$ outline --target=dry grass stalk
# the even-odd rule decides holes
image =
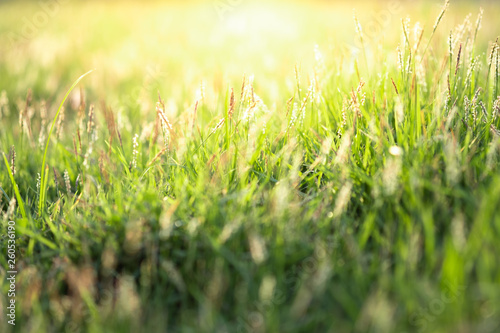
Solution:
[[[90,105],[89,111],[88,114],[89,120],[88,118],[87,129],[87,133],[90,134],[94,126],[94,105]]]
[[[83,87],[80,87],[80,102],[77,114],[77,128],[83,130],[83,120],[85,116],[85,112],[86,106],[83,89]]]
[[[13,177],[16,173],[15,163],[16,161],[16,154],[15,147],[16,146],[12,145],[10,150],[9,157],[11,165],[11,170]]]
[[[74,152],[76,159],[78,156],[78,154],[76,142],[76,138],[73,134],[73,140]]]
[[[220,128],[221,128],[224,123],[225,119],[226,118],[221,118],[217,125],[216,125],[212,131],[211,135],[213,133]]]
[[[230,101],[228,115],[228,119],[232,119],[232,116],[234,112],[235,106],[235,104],[234,91],[232,87],[231,90]]]
[[[397,88],[396,84],[393,79],[392,77],[391,79],[392,83],[394,87],[396,94],[399,95],[399,92]]]
[[[192,120],[191,133],[195,132],[194,131],[194,129],[196,122],[197,116],[197,112],[199,104],[199,103],[198,99],[195,103],[194,107]]]
[[[291,98],[287,100],[286,105],[286,118],[288,118],[288,116],[292,107],[294,99],[293,95]]]
[[[105,179],[108,184],[109,182],[109,178],[104,166],[104,160],[107,158],[105,153],[103,152],[105,151],[101,151],[99,158],[99,168],[101,176]]]
[[[166,115],[164,109],[165,111],[165,105],[161,98],[160,94],[158,94],[159,102],[157,102],[156,107],[157,114],[161,117],[160,118],[163,122],[163,123],[167,128],[170,133],[170,134],[174,135],[174,133],[173,128]]]
[[[153,159],[149,162],[148,161],[147,167],[151,166],[151,165],[159,159],[168,149],[168,147],[164,147],[161,151],[157,153]]]
[[[109,135],[109,149],[108,154],[109,154],[111,150],[111,146],[113,141],[113,137],[118,134],[117,133],[117,128],[115,119],[114,114],[111,108],[106,106],[105,102],[103,100],[102,104],[102,108],[107,126]]]
[[[301,93],[300,82],[301,78],[300,77],[300,73],[299,64],[296,64],[294,68],[294,70],[296,82],[297,91],[299,99],[301,99]],[[252,86],[252,90],[253,92],[253,88]]]

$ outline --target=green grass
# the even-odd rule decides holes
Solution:
[[[358,43],[350,4],[301,3],[239,4],[221,20],[210,4],[111,3],[83,2],[67,3],[32,39],[9,44],[9,32],[22,30],[15,18],[32,16],[40,10],[36,3],[18,4],[13,2],[0,5],[0,90],[6,93],[0,99],[0,148],[5,160],[0,166],[0,286],[0,332],[495,332],[500,329],[500,213],[500,138],[499,53],[495,18],[500,12],[496,4],[486,4],[482,24],[476,23],[477,5],[453,1],[443,17],[439,6],[407,3],[375,37],[366,29],[386,4],[357,8],[363,41]],[[16,327],[7,324],[7,233],[9,220],[16,220],[17,246]],[[400,21],[407,11],[424,27],[422,38],[414,22]],[[462,25],[469,9],[476,12]],[[270,19],[262,25],[256,14]],[[81,80],[92,67],[97,70]]]

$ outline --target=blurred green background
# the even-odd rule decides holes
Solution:
[[[230,86],[240,86],[242,74],[255,75],[255,83],[261,97],[270,105],[282,102],[283,90],[292,91],[294,84],[294,69],[297,64],[306,73],[313,66],[314,48],[316,44],[327,62],[333,58],[340,58],[353,69],[353,60],[359,50],[359,44],[354,43],[355,35],[353,12],[354,7],[364,30],[371,65],[392,59],[385,56],[388,49],[393,56],[400,37],[401,18],[410,15],[413,21],[420,21],[428,34],[442,5],[442,1],[264,1],[230,0],[198,1],[64,1],[46,0],[41,2],[23,1],[5,1],[0,4],[0,90],[5,89],[9,95],[25,95],[27,88],[33,88],[35,96],[53,101],[59,98],[55,94],[77,77],[90,69],[98,69],[86,82],[91,97],[103,99],[116,108],[121,106],[140,105],[144,110],[151,109],[158,89],[169,99],[174,100],[179,109],[192,102],[201,83],[209,96]],[[441,31],[450,31],[471,11],[474,22],[480,4],[485,10],[483,28],[479,42],[484,44],[495,38],[498,31],[497,17],[500,11],[494,1],[453,1],[451,10],[440,27]]]

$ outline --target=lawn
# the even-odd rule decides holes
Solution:
[[[282,0],[136,1],[1,1],[0,7],[0,332],[398,332],[457,332],[492,333],[500,331],[500,89],[499,5],[494,1],[286,1]]]

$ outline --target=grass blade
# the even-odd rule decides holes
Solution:
[[[45,195],[48,178],[45,172],[45,166],[47,154],[51,136],[59,114],[67,98],[71,92],[82,79],[86,76],[95,70],[91,70],[79,77],[73,84],[67,92],[60,105],[57,111],[50,128],[46,143],[42,162],[41,171],[41,184],[39,200],[38,212],[38,216],[41,216],[44,208],[45,200]]]
[[[14,190],[20,211],[21,209],[21,214],[24,219],[27,219],[26,211],[25,210],[23,201],[13,175],[5,153],[3,153],[4,161],[11,181],[14,189]]]

